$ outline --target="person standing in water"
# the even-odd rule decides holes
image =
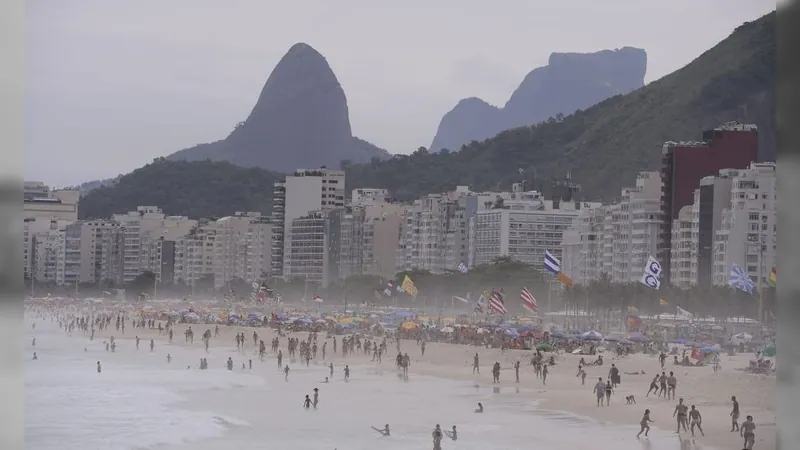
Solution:
[[[548,366],[547,364],[543,364],[542,368],[542,372],[541,375],[543,384],[546,385],[546,379],[549,372]]]
[[[687,414],[688,408],[683,402],[683,398],[680,398],[678,404],[677,404],[673,413],[673,417],[677,417],[677,426],[676,433],[680,433],[681,426],[685,430],[683,431],[688,431],[687,426]]]
[[[439,424],[438,423],[432,433],[433,443],[433,450],[441,450],[441,442],[443,438],[443,433],[441,429]]]
[[[593,389],[593,393],[595,393],[597,398],[597,406],[599,407],[604,405],[604,401],[605,389],[606,384],[603,382],[602,378],[598,378],[598,381]]]
[[[474,413],[483,413],[484,409],[482,403],[478,402],[477,407],[474,411]]]
[[[282,352],[283,351],[279,350],[277,356],[277,364],[279,368],[282,366],[282,361],[283,357]]]
[[[692,436],[695,435],[694,431],[696,426],[701,433],[704,437],[704,432],[701,425],[702,419],[700,412],[696,409],[695,405],[691,405],[691,408],[689,412],[690,428]]]
[[[349,380],[350,372],[349,365],[346,365],[345,369],[344,367],[344,377],[345,381],[347,381]]]
[[[457,441],[457,432],[455,424],[454,426],[453,424],[452,431],[445,431],[445,433],[451,440],[456,441]]]
[[[311,399],[310,399],[309,395],[305,395],[305,400],[304,398],[303,406],[305,409],[309,409],[311,407],[312,403]]]
[[[285,377],[285,381],[288,381],[288,377],[289,373],[290,370],[288,365],[286,365],[284,369]]]
[[[170,362],[171,364],[172,357],[170,356],[172,355],[168,353],[167,357],[166,357],[168,365]]]
[[[319,398],[319,390],[318,388],[314,388],[313,405],[313,406],[316,410],[318,404]]]
[[[155,340],[151,339],[150,344],[150,351],[153,352],[154,350],[154,341]]]
[[[97,373],[101,373],[102,372],[101,365],[101,364],[98,360],[97,363]]]
[[[478,374],[480,373],[479,366],[479,357],[478,353],[476,353],[473,359],[473,374]]]
[[[35,360],[38,360],[38,357],[36,352],[33,353],[33,358],[31,359]]]
[[[639,433],[636,436],[637,440],[643,432],[647,438],[650,429],[649,423],[655,423],[650,418],[650,410],[646,409],[640,423],[641,428]]]
[[[755,436],[754,431],[756,427],[752,416],[748,415],[745,421],[741,424],[741,428],[740,435],[744,440],[744,450],[752,450],[755,440]]]

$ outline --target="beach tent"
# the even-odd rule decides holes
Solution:
[[[598,341],[603,339],[603,335],[597,331],[591,330],[579,335],[579,338],[583,340],[589,340]]]

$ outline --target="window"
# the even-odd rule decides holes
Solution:
[[[760,214],[756,212],[753,212],[749,213],[749,220],[754,221],[759,220],[759,218]]]

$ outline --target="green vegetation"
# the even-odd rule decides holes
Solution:
[[[775,12],[741,26],[729,37],[683,68],[630,94],[615,96],[588,109],[563,118],[554,118],[537,125],[504,131],[494,138],[464,146],[459,152],[430,153],[423,148],[410,155],[397,155],[385,162],[375,160],[365,164],[346,164],[348,189],[364,187],[387,188],[400,200],[411,200],[427,193],[448,191],[457,185],[467,185],[476,190],[506,188],[519,179],[519,168],[523,169],[527,178],[536,176],[535,186],[548,187],[550,180],[559,179],[569,170],[589,197],[608,200],[618,197],[622,187],[634,184],[637,171],[659,169],[661,145],[666,141],[699,140],[703,130],[733,120],[755,123],[760,127],[762,159],[774,159],[775,135],[773,86],[775,82]]]
[[[226,162],[201,161],[197,162],[175,161],[158,158],[151,163],[119,178],[114,185],[95,188],[82,198],[79,205],[79,215],[80,219],[93,218],[109,218],[112,214],[134,211],[137,206],[159,206],[166,214],[187,216],[191,218],[220,217],[238,212],[253,211],[269,214],[271,208],[274,181],[282,179],[282,175],[256,168],[242,168]]]

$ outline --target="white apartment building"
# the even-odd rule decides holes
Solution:
[[[545,252],[549,251],[561,259],[561,245],[564,231],[572,225],[574,220],[580,215],[582,209],[591,209],[599,207],[600,203],[590,202],[562,201],[558,199],[548,200],[536,191],[525,192],[524,198],[504,201],[492,209],[478,211],[475,220],[475,252],[473,261],[475,265],[487,264],[499,257],[509,257],[518,261],[538,266],[543,266]]]
[[[564,232],[561,245],[562,255],[562,271],[570,275],[575,283],[584,284],[597,279],[604,273],[608,275],[612,282],[623,283],[639,282],[649,256],[655,256],[661,215],[660,210],[661,181],[659,172],[642,172],[637,175],[635,188],[623,188],[620,202],[602,207],[584,208],[579,217],[569,229]]]
[[[466,199],[470,193],[466,186],[458,186],[454,192],[439,194],[430,194],[414,201],[405,213],[405,223],[403,224],[404,240],[400,246],[402,254],[398,270],[426,270],[432,273],[442,273],[448,270],[456,270],[460,261],[465,263],[469,260],[468,217]]]
[[[695,213],[697,209],[694,205],[687,205],[680,209],[678,219],[673,221],[672,232],[670,270],[671,277],[670,280],[671,284],[683,288],[687,288],[695,284],[697,280],[697,250],[696,246],[697,238]]]
[[[37,232],[33,237],[33,254],[34,258],[33,273],[35,282],[52,283],[58,285],[62,285],[66,282],[64,278],[65,272],[65,246],[66,242],[64,228]]]
[[[379,276],[387,279],[392,278],[398,272],[397,261],[397,256],[400,242],[403,237],[403,225],[408,207],[402,204],[381,202],[376,203],[365,207],[364,246],[365,250],[364,259],[364,268],[363,273]]]
[[[79,282],[84,283],[98,283],[104,286],[118,286],[123,283],[125,236],[125,231],[121,223],[108,220],[89,220],[80,222],[80,249]]]
[[[354,189],[351,194],[351,206],[368,206],[387,202],[389,198],[388,190],[384,189],[370,188],[361,188],[357,189]]]
[[[24,218],[55,218],[60,220],[75,221],[78,219],[78,207],[80,195],[79,191],[73,189],[55,190],[51,191],[44,183],[38,182],[24,181],[23,206]]]
[[[777,214],[776,163],[752,163],[748,169],[741,170],[732,178],[731,201],[722,218],[722,227],[715,235],[714,249],[713,282],[716,286],[727,284],[730,270],[734,263],[744,270],[758,286],[768,286],[768,277],[773,267],[776,267],[777,251]]]
[[[342,219],[344,211],[340,209],[328,209],[330,210],[313,212],[305,216],[292,220],[292,226],[287,234],[291,236],[290,245],[286,250],[284,258],[284,275],[287,280],[303,280],[308,284],[326,287],[332,282],[340,278],[340,259]]]
[[[272,259],[271,276],[282,276],[286,279],[290,275],[284,264],[285,256],[291,246],[291,237],[289,233],[292,227],[293,220],[307,215],[312,212],[343,208],[345,204],[345,171],[322,168],[320,169],[299,169],[291,175],[287,175],[283,182],[276,183],[273,195],[273,222],[275,226],[272,241]]]
[[[214,262],[216,234],[217,230],[203,224],[194,228],[186,235],[175,240],[174,253],[174,283],[179,284],[184,283],[190,286],[195,286],[197,282],[205,275],[213,276],[215,266]]]
[[[157,246],[156,242],[164,236],[179,236],[188,234],[196,225],[198,221],[179,216],[167,216],[156,206],[139,206],[136,211],[132,211],[125,214],[116,214],[112,217],[113,221],[118,222],[124,227],[125,236],[123,281],[127,283],[133,280],[146,269],[155,272],[157,276],[160,272],[157,261],[156,250]]]
[[[34,237],[39,233],[62,230],[73,221],[59,219],[55,217],[29,217],[24,219],[23,226],[23,271],[24,279],[31,279],[35,271],[34,268],[35,260]]]
[[[233,216],[224,217],[208,225],[215,230],[213,268],[215,288],[219,289],[228,284],[234,279],[240,279],[250,283],[255,282],[259,283],[268,277],[269,269],[271,262],[271,248],[272,224],[269,219],[256,212],[238,213]]]

